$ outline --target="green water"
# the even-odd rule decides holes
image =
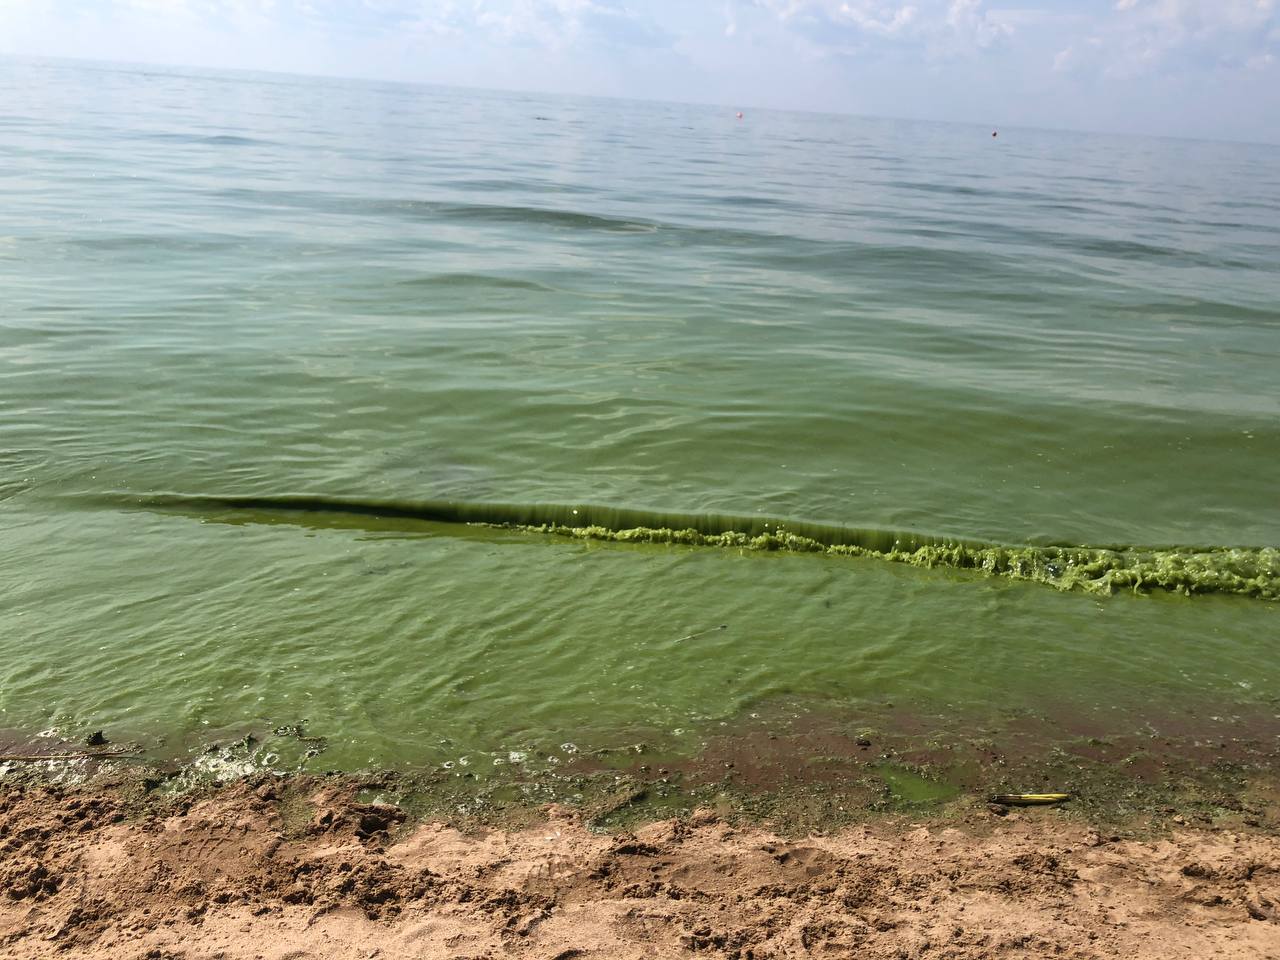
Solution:
[[[641,741],[688,753],[759,712],[910,713],[947,735],[1035,714],[1072,730],[1123,731],[1275,712],[1280,435],[1280,149],[1266,147],[1007,130],[766,112],[553,98],[270,76],[0,61],[0,587],[0,728],[108,731],[177,753],[296,721],[329,740],[323,766],[516,762]],[[781,521],[796,550],[751,549]]]

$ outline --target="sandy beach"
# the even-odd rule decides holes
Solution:
[[[162,960],[301,960],[305,958],[657,957],[1072,958],[1280,958],[1280,839],[1267,829],[1189,825],[1176,815],[1159,835],[1101,831],[1052,809],[1010,810],[1000,816],[975,804],[972,814],[940,820],[887,817],[829,835],[782,838],[762,826],[730,823],[708,809],[611,834],[591,831],[572,809],[553,805],[534,811],[524,826],[463,831],[441,822],[410,823],[395,805],[359,802],[356,783],[312,778],[265,778],[161,803],[143,802],[126,788],[11,785],[0,796],[0,951],[15,960],[60,956]]]

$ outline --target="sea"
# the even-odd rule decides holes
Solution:
[[[683,757],[766,721],[901,724],[939,742],[1027,725],[1041,741],[1176,730],[1211,736],[1280,711],[1280,147],[1043,130],[118,64],[7,58],[0,72],[0,728],[79,739],[91,730],[181,760],[233,739],[302,730],[323,746],[289,761],[332,769],[507,769],[632,744]]]

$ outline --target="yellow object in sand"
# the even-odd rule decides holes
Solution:
[[[1067,793],[1043,793],[1039,794],[999,794],[990,798],[990,802],[1005,805],[1049,805],[1063,802],[1071,799],[1071,795]]]

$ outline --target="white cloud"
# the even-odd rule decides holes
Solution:
[[[863,1],[859,3],[842,2],[838,4],[828,4],[835,8],[831,18],[837,22],[849,23],[866,32],[886,36],[892,36],[908,30],[917,19],[918,10],[913,4],[896,5]]]
[[[1069,72],[1078,68],[1085,64],[1096,63],[1103,41],[1097,36],[1090,36],[1071,43],[1056,54],[1052,64],[1053,71],[1058,73]]]
[[[471,0],[467,3],[422,1],[412,22],[417,33],[467,35],[510,44],[529,45],[562,51],[581,41],[649,47],[662,45],[667,38],[655,21],[615,0]],[[411,4],[382,1],[388,6],[403,8]]]
[[[834,27],[850,27],[873,34],[892,36],[906,32],[917,20],[918,8],[909,2],[904,4],[880,2],[876,0],[785,0],[757,0],[757,5],[769,10],[783,23],[804,24],[824,24]]]
[[[1013,35],[1014,29],[1011,22],[1001,18],[1000,14],[982,8],[982,0],[953,0],[947,14],[947,22],[958,38],[980,48],[986,48],[1001,38]]]
[[[1056,72],[1083,70],[1115,76],[1132,76],[1160,68],[1176,51],[1181,66],[1191,60],[1223,67],[1243,68],[1247,63],[1263,63],[1280,43],[1279,0],[1114,0],[1103,10],[1076,5],[1064,9],[1046,4],[1029,8],[992,7],[986,0],[743,0],[736,8],[730,0],[728,36],[743,36],[744,26],[734,13],[752,6],[801,38],[814,52],[865,57],[891,43],[906,47],[917,45],[927,60],[960,58],[1014,39],[1022,28],[1043,29],[1051,41],[1050,22],[1063,32],[1051,65]]]
[[[1230,68],[1265,61],[1280,29],[1276,0],[1117,0],[1109,17],[1095,24],[1096,40],[1087,51],[1075,40],[1060,52],[1053,65],[1059,70],[1086,69],[1120,77],[1132,77],[1171,65],[1181,71],[1193,64]]]
[[[905,46],[917,45],[930,58],[964,55],[989,46],[1014,34],[1018,19],[1031,19],[1035,13],[1027,11],[1001,11],[988,9],[984,0],[916,0],[912,2],[887,2],[883,0],[754,0],[745,4],[772,15],[773,23],[759,26],[763,32],[780,24],[820,51],[851,55],[864,55],[886,41]],[[731,15],[732,35],[740,33],[738,21]]]
[[[1129,15],[1132,20],[1193,32],[1224,30],[1231,31],[1251,31],[1265,26],[1274,16],[1276,7],[1275,0],[1123,0],[1117,7],[1117,12]]]

